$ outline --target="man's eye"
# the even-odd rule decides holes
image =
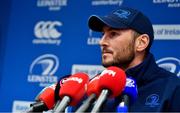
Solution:
[[[115,32],[111,32],[110,35],[112,37],[119,35],[119,34]]]

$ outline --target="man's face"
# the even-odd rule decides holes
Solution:
[[[103,35],[101,41],[100,39],[100,44],[102,52],[102,62],[103,66],[107,67],[110,66],[116,66],[124,68],[128,67],[128,66],[133,60],[135,56],[135,49],[134,51],[135,40],[133,36],[134,36],[134,31],[130,29],[112,29],[108,27],[104,27],[103,30]]]

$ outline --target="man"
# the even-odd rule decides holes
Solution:
[[[174,74],[164,70],[164,69],[158,67],[153,56],[150,52],[150,48],[154,39],[154,35],[152,25],[149,19],[141,12],[137,10],[129,8],[120,8],[116,10],[105,16],[101,16],[93,15],[89,18],[88,24],[91,29],[98,32],[102,32],[102,37],[100,41],[100,44],[102,52],[102,62],[103,66],[107,67],[112,66],[117,66],[121,68],[126,72],[127,76],[131,76],[136,80],[138,89],[138,98],[134,103],[129,106],[129,112],[155,112],[176,111],[180,111],[180,81],[178,77]],[[103,107],[102,111],[110,111],[114,112],[116,107],[113,103],[111,104],[107,104]],[[117,102],[118,98],[113,102]]]

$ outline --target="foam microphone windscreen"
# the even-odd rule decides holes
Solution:
[[[110,90],[110,96],[108,97],[112,98],[117,96],[120,95],[125,87],[126,81],[126,76],[125,72],[121,69],[117,67],[113,66],[112,66],[110,67],[109,67],[100,74],[100,77],[99,84],[101,91],[102,89],[106,89]]]
[[[77,73],[65,79],[64,80],[62,85],[61,83],[61,88],[59,94],[59,95],[62,99],[65,96],[69,96],[71,99],[70,105],[75,106],[81,99],[85,94],[85,93],[87,89],[87,85],[89,81],[89,76],[87,74],[83,73]]]
[[[63,75],[65,76],[61,76],[58,81],[55,89],[55,104],[59,99],[60,101],[59,92],[61,88],[61,86],[63,79],[64,79],[72,75]]]
[[[89,97],[91,94],[96,94],[96,96],[99,96],[101,91],[100,90],[98,82],[99,82],[99,75],[96,75],[95,77],[91,79],[87,86],[87,92],[86,92]]]
[[[133,77],[130,77],[126,78],[126,84],[125,88],[123,92],[124,95],[128,95],[130,98],[130,104],[134,103],[136,100],[138,95],[137,86],[135,79],[131,78]]]
[[[54,94],[55,96],[55,90],[56,84],[54,84],[44,89],[40,95],[38,96],[38,100],[43,101],[48,108],[48,109],[52,109],[55,103]]]

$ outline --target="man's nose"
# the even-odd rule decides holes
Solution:
[[[105,35],[103,35],[99,42],[99,45],[102,46],[107,46],[108,45],[108,41]]]

